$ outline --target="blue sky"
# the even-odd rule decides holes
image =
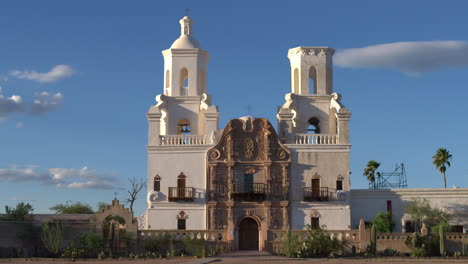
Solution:
[[[438,1],[298,1],[294,2],[274,1],[1,1],[0,6],[0,87],[0,206],[15,205],[19,200],[34,204],[36,214],[48,212],[49,207],[68,200],[85,202],[94,206],[98,201],[111,201],[115,193],[123,201],[128,177],[146,177],[147,161],[145,146],[147,138],[147,124],[145,114],[163,88],[163,59],[160,51],[168,48],[180,34],[178,21],[189,6],[194,23],[194,35],[211,55],[208,74],[208,90],[221,113],[220,127],[224,126],[229,119],[245,115],[250,104],[253,116],[269,118],[276,125],[276,107],[284,103],[284,94],[290,92],[288,49],[298,46],[327,46],[335,48],[334,89],[343,96],[342,102],[353,112],[351,120],[351,175],[352,188],[368,188],[362,172],[367,160],[380,160],[382,171],[392,171],[396,163],[405,162],[409,188],[443,188],[442,178],[430,161],[437,147],[446,147],[453,155],[452,167],[447,170],[448,185],[468,187],[468,121],[463,111],[468,92],[468,38],[466,33],[468,2],[452,1],[445,3]],[[141,195],[136,204],[137,214],[143,213],[146,195]]]

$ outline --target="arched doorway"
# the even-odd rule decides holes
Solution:
[[[113,214],[108,216],[104,220],[102,224],[103,236],[104,244],[106,248],[113,251],[113,252],[117,252],[125,250],[127,246],[128,238],[126,230],[126,220],[119,215]]]
[[[259,234],[258,225],[256,221],[254,219],[250,218],[244,218],[239,224],[239,250],[258,250],[259,246]]]

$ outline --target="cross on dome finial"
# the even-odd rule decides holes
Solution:
[[[192,35],[192,25],[193,23],[192,18],[191,20],[189,16],[188,18],[188,14],[190,10],[190,9],[187,8],[186,11],[187,15],[185,16],[179,21],[181,25],[181,36],[185,35],[189,35],[188,36]]]

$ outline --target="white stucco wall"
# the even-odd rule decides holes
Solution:
[[[394,232],[401,232],[404,230],[403,225],[405,219],[410,219],[404,213],[404,204],[416,198],[422,198],[427,199],[432,207],[443,209],[454,216],[449,223],[452,225],[463,225],[465,232],[468,230],[468,188],[459,188],[455,189],[402,189],[380,190],[351,190],[351,224],[352,228],[356,228],[361,218],[367,221],[372,221],[377,213],[387,211],[387,201],[391,201],[393,218],[396,224]]]
[[[151,208],[147,210],[148,217],[147,224],[148,224],[147,229],[158,229],[173,230],[177,230],[177,217],[182,210],[187,217],[186,222],[186,230],[202,230],[206,229],[206,212],[204,204],[190,204],[178,203],[177,205],[177,209],[175,209],[176,206],[159,206],[158,208],[152,209]]]
[[[291,205],[291,226],[293,230],[298,230],[305,229],[306,224],[311,224],[311,219],[312,215],[318,212],[319,222],[321,226],[325,225],[328,230],[350,230],[350,212],[349,207],[346,203],[328,202],[317,202],[313,203],[303,202],[293,202]]]

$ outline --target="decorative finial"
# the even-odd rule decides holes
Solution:
[[[117,200],[117,192],[114,192],[115,197],[114,200]]]
[[[189,16],[189,12],[192,10],[189,8],[185,8],[185,15],[188,16]]]

